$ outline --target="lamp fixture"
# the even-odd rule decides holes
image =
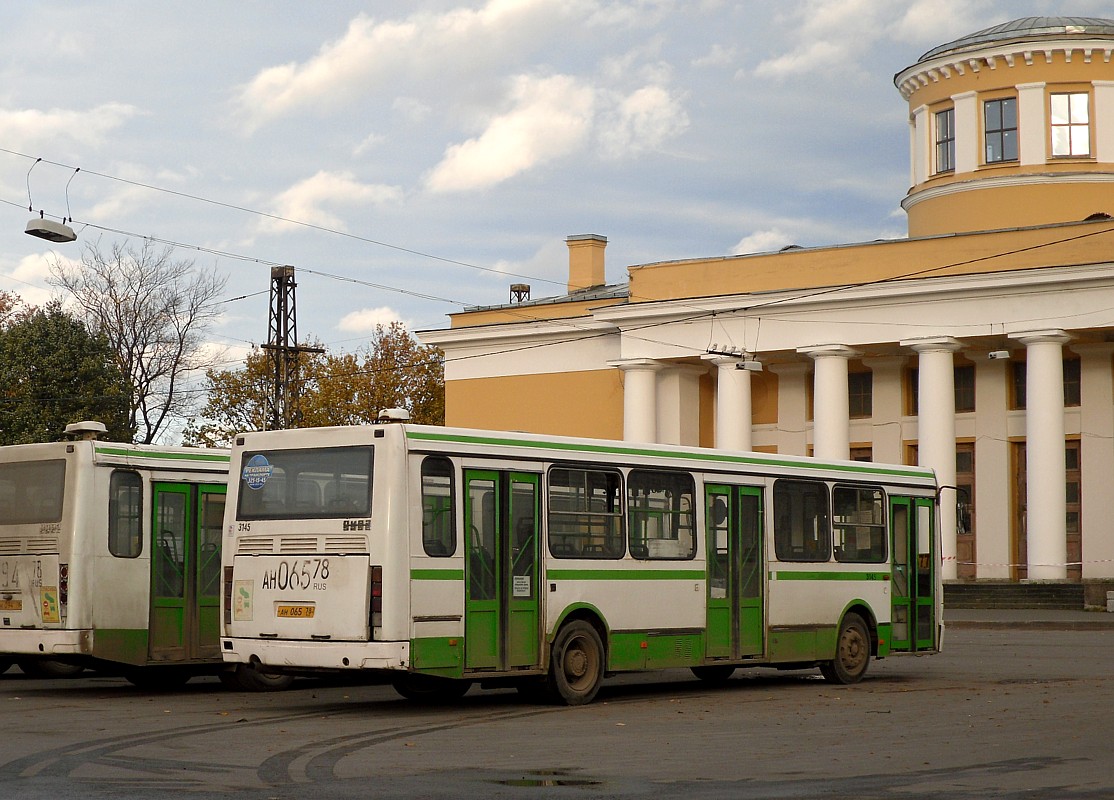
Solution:
[[[996,350],[988,353],[988,359],[993,360],[1008,360],[1010,357],[1010,352],[1007,350]]]
[[[27,222],[25,233],[56,243],[62,243],[75,241],[77,237],[73,229],[66,224],[45,218],[40,211],[40,218],[33,218]]]

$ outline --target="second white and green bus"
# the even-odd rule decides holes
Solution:
[[[220,647],[226,661],[275,671],[358,670],[389,679],[403,696],[421,700],[461,696],[471,685],[506,686],[568,704],[590,703],[609,674],[681,667],[708,681],[722,681],[740,667],[817,668],[831,681],[850,684],[864,677],[871,657],[938,651],[942,635],[936,478],[930,470],[918,467],[394,423],[378,425],[248,433],[236,437],[232,455],[223,555],[224,590]]]

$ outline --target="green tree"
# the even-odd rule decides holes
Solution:
[[[375,420],[382,408],[406,407],[415,423],[444,424],[444,376],[441,352],[436,348],[422,345],[399,323],[377,327],[367,345],[350,354],[302,353],[299,357],[301,427],[366,424]],[[256,350],[249,354],[242,369],[206,371],[207,402],[199,418],[188,426],[184,437],[187,444],[227,447],[237,432],[263,429],[267,424],[267,400],[272,384],[270,360],[266,351]]]
[[[114,354],[106,339],[91,334],[82,322],[64,312],[59,301],[53,301],[42,308],[26,312],[0,329],[0,445],[62,440],[67,423],[88,419],[99,420],[107,426],[109,438],[119,441],[131,441],[134,433],[129,424],[127,378],[116,365]]]

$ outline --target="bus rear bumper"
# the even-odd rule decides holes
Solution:
[[[275,641],[241,638],[221,638],[221,652],[225,663],[259,663],[273,668],[296,670],[362,669],[367,670],[406,670],[409,663],[409,641],[387,642],[308,642],[287,640]]]
[[[0,654],[14,656],[26,655],[33,656],[61,656],[92,655],[94,631],[87,629],[70,629],[66,630],[46,629],[0,629]]]

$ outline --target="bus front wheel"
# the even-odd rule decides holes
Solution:
[[[841,623],[837,637],[835,657],[831,661],[820,664],[820,670],[824,678],[830,682],[843,685],[856,683],[862,679],[867,670],[871,652],[871,643],[866,624],[858,614],[848,613]]]
[[[231,689],[239,691],[258,692],[281,691],[288,689],[292,685],[294,680],[293,676],[275,672],[269,672],[258,665],[239,664],[233,669],[227,669],[220,672],[219,677],[223,685]]]
[[[604,675],[604,648],[599,634],[591,624],[582,620],[576,620],[562,628],[552,647],[548,680],[549,693],[556,700],[567,705],[580,705],[590,703],[598,692]]]

